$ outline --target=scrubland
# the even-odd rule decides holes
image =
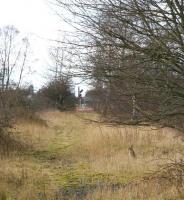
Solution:
[[[10,199],[25,200],[58,200],[62,199],[81,200],[81,199],[88,200],[140,200],[144,199],[157,200],[175,200],[184,199],[184,140],[182,134],[176,130],[168,128],[163,128],[139,126],[117,126],[101,123],[94,123],[91,119],[98,121],[99,117],[96,113],[65,112],[53,111],[45,111],[38,114],[41,120],[21,120],[17,122],[11,137],[16,139],[23,146],[21,150],[12,150],[6,155],[1,154],[0,165],[0,200]],[[132,157],[129,153],[128,149],[132,144],[136,157]]]

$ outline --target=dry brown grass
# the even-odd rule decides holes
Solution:
[[[0,172],[0,198],[11,199],[82,199],[90,200],[123,199],[129,200],[132,199],[181,199],[181,195],[175,186],[170,184],[165,185],[156,181],[142,181],[145,176],[149,173],[158,170],[161,165],[171,162],[171,159],[176,161],[182,159],[184,154],[184,143],[178,131],[168,128],[158,129],[151,127],[109,126],[105,124],[93,123],[89,123],[83,120],[83,118],[98,119],[98,115],[94,113],[76,113],[70,112],[62,113],[58,111],[46,111],[38,114],[42,119],[47,121],[47,126],[43,123],[37,123],[29,121],[22,121],[17,124],[15,134],[18,139],[28,145],[28,149],[21,154],[6,158],[1,159]],[[132,144],[137,158],[132,158],[128,152],[128,147]]]

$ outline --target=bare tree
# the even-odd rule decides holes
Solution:
[[[0,28],[0,116],[0,129],[7,126],[5,124],[9,124],[11,117],[16,113],[12,112],[12,108],[14,108],[19,105],[22,102],[19,100],[24,98],[21,96],[22,92],[20,91],[21,83],[25,70],[26,72],[28,53],[29,55],[29,42],[27,38],[26,37],[22,37],[17,29],[13,26],[7,26]]]
[[[27,56],[29,48],[29,42],[27,38],[20,38],[19,36],[19,32],[15,27],[11,26],[5,26],[7,27],[3,27],[0,31],[0,69],[1,87],[1,91],[7,90],[7,89],[13,85],[11,85],[13,82],[14,86],[19,87],[22,79],[22,77],[26,63],[27,59]]]
[[[85,71],[87,76],[104,82],[104,86],[108,91],[108,97],[114,96],[128,96],[129,104],[134,106],[133,111],[135,116],[135,108],[139,118],[136,122],[145,121],[160,122],[183,129],[183,124],[184,108],[183,104],[184,100],[184,69],[183,65],[184,59],[184,45],[183,41],[184,21],[184,10],[183,1],[174,0],[154,0],[150,1],[136,0],[103,0],[99,1],[95,0],[91,1],[83,0],[56,0],[56,6],[66,10],[75,17],[73,21],[65,17],[65,21],[69,23],[81,33],[81,43],[76,44],[76,48],[82,47],[88,50],[83,60],[84,65],[80,67]],[[108,105],[112,108],[111,101]],[[117,98],[113,100],[117,103]],[[122,98],[118,99],[121,103]]]

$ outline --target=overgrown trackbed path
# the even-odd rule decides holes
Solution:
[[[169,187],[162,187],[156,188],[155,183],[146,183],[124,187],[130,183],[136,183],[149,172],[157,169],[158,164],[162,164],[171,158],[179,158],[182,153],[184,153],[183,143],[179,137],[173,137],[177,134],[170,129],[155,129],[139,127],[112,127],[104,124],[88,123],[83,118],[94,119],[99,119],[96,113],[73,113],[75,112],[62,113],[57,111],[39,112],[40,117],[46,121],[46,124],[40,121],[28,121],[20,122],[17,126],[18,133],[16,137],[21,141],[27,144],[30,147],[20,155],[14,155],[10,158],[2,159],[0,168],[1,172],[0,189],[8,195],[10,199],[89,199],[93,200],[102,199],[166,199],[171,196],[178,199],[176,189]],[[128,150],[129,146],[132,145],[136,154],[136,159],[130,156]]]

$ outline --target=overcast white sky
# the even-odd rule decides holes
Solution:
[[[62,32],[69,31],[73,29],[61,20],[55,13],[48,4],[48,0],[0,0],[0,27],[8,25],[13,25],[22,33],[29,37],[30,43],[33,54],[31,58],[33,60],[37,59],[38,60],[31,65],[34,72],[31,76],[27,76],[25,80],[34,84],[36,90],[40,88],[46,80],[45,78],[47,71],[49,67],[48,64],[51,63],[49,57],[48,52],[48,48],[51,43],[46,39],[58,39],[58,38],[62,39]],[[89,86],[83,84],[82,87],[85,92]]]
[[[50,45],[47,39],[56,39],[59,35],[58,30],[67,30],[66,24],[63,24],[59,17],[55,15],[53,10],[49,6],[47,0],[0,0],[0,26],[10,25],[14,25],[20,32],[26,35],[30,38],[31,47],[33,53],[32,58],[39,60],[33,64],[33,70],[34,72],[31,79],[34,85],[38,88],[44,81],[43,75],[43,71],[45,72],[49,61],[48,52],[48,46]]]
[[[34,32],[40,35],[45,36],[50,36],[57,28],[57,19],[49,8],[47,4],[46,5],[46,0],[0,0],[0,21],[1,25],[12,24],[14,24],[17,28],[26,32]]]

